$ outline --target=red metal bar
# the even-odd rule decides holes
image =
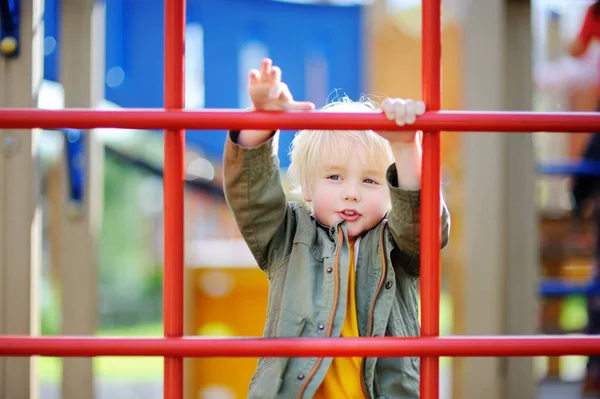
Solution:
[[[600,114],[588,112],[539,113],[531,112],[474,112],[450,111],[428,112],[417,120],[415,124],[399,127],[379,113],[324,113],[319,111],[298,113],[254,112],[235,110],[222,110],[216,109],[196,111],[186,111],[153,109],[135,110],[126,109],[117,111],[12,109],[0,109],[0,129],[29,129],[34,128],[57,129],[69,127],[83,129],[104,128],[145,129],[222,129],[283,129],[287,130],[310,129],[323,129],[328,130],[347,129],[400,130],[416,129],[425,131],[514,132],[592,132],[600,130]]]
[[[424,131],[421,195],[421,238],[420,242],[421,278],[420,282],[421,290],[421,337],[434,337],[439,336],[439,315],[441,283],[440,268],[440,198],[441,162],[440,130]],[[441,106],[441,0],[422,0],[422,97],[429,111],[439,111]],[[421,357],[420,397],[424,399],[439,399],[439,357]]]
[[[87,337],[48,337],[2,336],[0,340],[0,356],[35,356],[85,357],[98,356],[160,356],[183,357],[325,357],[342,356],[381,357],[421,356],[484,357],[543,356],[583,355],[600,354],[600,337],[594,336],[499,336],[404,338],[298,338],[264,339],[260,338],[206,339],[196,337],[170,338],[147,338],[141,337],[127,338]]]
[[[185,135],[183,126],[164,131],[165,176],[164,181],[164,243],[165,247],[164,262],[163,306],[164,328],[164,336],[171,338],[183,337],[183,305],[184,279],[183,275],[184,249],[184,225]],[[185,105],[184,86],[185,82],[184,65],[185,21],[185,0],[165,0],[164,94],[164,108],[170,110],[182,110]],[[164,399],[183,399],[183,357],[164,357]]]

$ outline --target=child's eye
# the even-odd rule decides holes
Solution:
[[[336,180],[340,180],[341,178],[341,176],[339,175],[331,175],[327,177],[327,179]]]
[[[370,178],[366,178],[365,180],[364,178],[364,182],[370,184],[378,184],[378,182]]]

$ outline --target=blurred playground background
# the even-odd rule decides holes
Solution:
[[[341,1],[187,0],[186,57],[186,109],[247,107],[246,72],[267,55],[281,68],[295,98],[310,100],[321,106],[338,94],[356,98],[367,92],[420,99],[421,78],[420,61],[421,38],[420,0]],[[97,336],[162,336],[163,211],[162,192],[163,143],[161,131],[99,129],[94,132],[102,150],[87,174],[82,171],[86,160],[84,135],[76,131],[41,131],[39,138],[42,220],[42,277],[40,285],[41,329],[42,335],[61,335],[65,309],[61,287],[83,283],[69,280],[61,268],[77,250],[67,239],[71,212],[91,190],[89,180],[101,181],[97,191],[101,218],[90,258],[94,272],[88,276],[94,289],[93,298],[69,306],[93,306],[94,331]],[[221,158],[225,132],[187,131],[185,232],[186,292],[186,334],[202,336],[261,336],[267,296],[267,281],[250,256],[226,207],[221,188]],[[593,237],[588,222],[576,232],[570,219],[569,175],[546,175],[544,164],[577,161],[589,135],[546,134],[542,132],[533,135],[539,172],[536,178],[536,203],[539,226],[538,290],[539,312],[536,333],[578,334],[588,320],[582,291],[572,284],[585,282],[589,275]],[[97,109],[163,107],[163,1],[105,0],[103,4],[104,24],[104,96]],[[532,111],[594,111],[600,56],[597,42],[583,60],[569,59],[564,47],[576,34],[589,1],[536,0],[529,3],[532,68],[525,72],[533,78]],[[443,135],[443,191],[454,221],[450,247],[443,252],[442,269],[441,335],[458,333],[462,308],[455,305],[456,294],[462,292],[461,265],[464,261],[463,218],[467,211],[462,190],[465,164],[460,154],[462,134],[449,132]],[[99,358],[92,359],[97,398],[162,398],[163,358]],[[256,359],[194,359],[186,362],[188,391],[194,398],[243,398]],[[463,110],[465,75],[462,55],[465,39],[464,23],[475,0],[444,1],[443,16],[443,109]],[[65,108],[65,95],[60,75],[62,51],[65,0],[44,0],[43,78],[38,107],[50,109]],[[535,383],[553,382],[550,392],[561,384],[577,384],[584,375],[586,356],[534,359]],[[61,398],[62,358],[40,358],[38,374],[42,399]],[[441,361],[444,398],[452,397],[453,360],[445,358]],[[294,132],[282,132],[279,153],[284,177],[288,150]],[[545,277],[560,278],[560,294],[544,285]]]

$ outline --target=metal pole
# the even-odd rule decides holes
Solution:
[[[426,337],[435,337],[439,335],[440,279],[440,239],[440,131],[433,130],[424,132],[423,143],[423,152],[421,196],[421,246],[420,250],[421,266],[421,281],[422,324],[421,336]],[[428,111],[440,111],[441,84],[441,0],[423,0],[422,5],[422,96]],[[439,399],[439,357],[421,357],[421,372],[420,391],[422,399]]]
[[[452,357],[508,357],[585,355],[600,354],[600,336],[493,336],[423,337],[399,338],[394,337],[326,338],[201,338],[189,338],[137,337],[133,338],[44,336],[37,337],[21,336],[0,336],[0,356],[59,356],[63,357],[100,356],[148,356],[193,357],[373,357],[436,357],[441,356]]]
[[[164,186],[164,294],[163,298],[164,334],[166,338],[179,338],[183,336],[183,320],[184,286],[183,282],[184,252],[184,170],[185,139],[184,130],[178,129],[164,131],[164,155],[165,159]],[[168,110],[180,110],[184,108],[184,53],[185,31],[185,0],[165,0],[164,95],[164,107]],[[164,358],[164,399],[183,399],[183,358],[174,356]]]
[[[151,109],[139,110],[49,110],[13,108],[0,110],[0,128],[17,129],[41,128],[48,129],[74,128],[79,129],[104,128],[139,129],[167,129],[171,130],[184,129],[204,130],[247,129],[274,129],[291,130],[310,129],[333,130],[421,130],[428,132],[441,130],[459,132],[519,132],[587,132],[600,130],[600,116],[593,112],[544,113],[538,112],[475,112],[449,111],[427,112],[412,125],[398,126],[393,122],[387,120],[382,114],[372,113],[313,112],[309,113],[298,112],[290,113],[251,112],[229,109],[215,109],[196,111],[164,110]]]

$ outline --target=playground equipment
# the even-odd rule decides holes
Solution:
[[[268,0],[205,0],[185,2],[186,57],[184,61],[186,88],[184,107],[189,110],[205,108],[247,108],[246,72],[266,55],[275,59],[285,72],[285,80],[296,97],[312,101],[319,106],[335,88],[342,88],[350,98],[358,98],[364,91],[363,72],[366,54],[363,42],[365,7],[359,5],[301,4]],[[136,1],[106,0],[106,23],[105,46],[105,99],[124,108],[159,108],[163,106],[163,57],[161,45],[164,40],[161,28],[164,17],[161,0]],[[60,55],[64,48],[61,42],[62,19],[59,0],[45,0],[45,17],[44,79],[60,82]],[[186,133],[186,144],[203,152],[207,157],[221,159],[225,131],[213,129],[203,131],[187,128]],[[280,158],[282,167],[288,167],[287,151],[293,137],[293,131],[280,134]],[[320,34],[312,36],[302,33],[313,30]],[[157,134],[164,127],[157,126]],[[228,15],[224,26],[223,15]]]
[[[262,334],[266,315],[268,291],[268,283],[244,241],[239,240],[208,240],[188,243],[186,247],[186,329],[186,334],[227,338],[235,336],[258,336]],[[189,384],[190,398],[210,397],[206,392],[224,392],[224,396],[240,398],[247,396],[248,385],[256,366],[256,360],[252,358],[195,358],[188,361],[190,379]],[[235,370],[235,373],[223,373],[222,370]],[[203,306],[208,302],[212,306]]]
[[[165,31],[165,93],[164,110],[119,111],[6,109],[0,110],[0,128],[95,128],[100,127],[165,129],[165,225],[164,338],[138,338],[54,337],[0,336],[0,356],[161,356],[165,357],[164,380],[164,397],[168,399],[181,398],[183,394],[183,357],[253,357],[262,356],[309,357],[354,356],[377,357],[421,356],[421,397],[425,399],[439,398],[439,356],[523,356],[600,354],[600,337],[439,337],[440,254],[439,247],[440,130],[491,132],[500,130],[508,132],[561,131],[586,132],[600,129],[599,116],[591,113],[451,112],[440,111],[441,6],[439,0],[423,0],[423,97],[429,111],[412,127],[424,131],[421,215],[421,254],[422,336],[417,338],[384,338],[364,337],[353,339],[191,339],[184,336],[183,323],[183,280],[184,276],[183,225],[183,160],[185,145],[183,129],[226,129],[230,128],[281,129],[317,128],[324,129],[365,129],[398,130],[397,126],[380,115],[333,113],[273,114],[226,110],[184,111],[184,62],[185,8],[183,1],[166,0]]]
[[[561,316],[564,312],[563,306],[567,297],[579,296],[583,297],[600,295],[600,286],[597,281],[592,281],[593,247],[595,230],[593,226],[593,220],[587,219],[581,222],[575,222],[569,211],[556,215],[541,215],[540,220],[541,256],[541,273],[543,277],[539,282],[538,293],[541,301],[540,332],[547,334],[563,334],[582,333],[580,326],[574,327],[561,325]],[[550,177],[560,177],[576,175],[600,175],[600,163],[593,161],[571,161],[558,163],[542,164],[538,166],[538,172],[541,176]],[[561,365],[559,357],[549,357],[547,379],[560,379],[561,371]],[[577,240],[570,239],[576,233]]]

